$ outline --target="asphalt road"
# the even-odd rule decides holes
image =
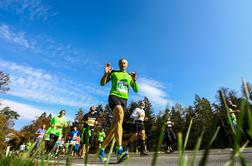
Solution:
[[[109,165],[120,166],[118,165],[139,166],[150,166],[152,162],[153,154],[154,153],[150,153],[149,156],[141,156],[138,154],[131,153],[130,158],[122,163],[118,164],[116,162],[116,156],[113,154],[109,162]],[[210,155],[208,156],[207,165],[208,166],[223,166],[229,159],[232,152],[232,150],[230,149],[214,149],[210,151]],[[162,153],[159,153],[158,158],[156,165],[157,166],[174,166],[178,164],[178,154],[179,153],[176,152],[169,154]],[[95,166],[104,165],[96,156],[95,154],[90,154],[89,157],[87,166]],[[252,148],[246,148],[243,153],[242,153],[247,163],[247,165],[252,166]],[[71,165],[74,166],[79,166],[84,165],[84,160],[79,158],[72,158],[71,161]],[[66,157],[65,156],[61,156],[60,158],[54,161],[50,161],[55,163],[55,165],[65,165],[66,161]],[[186,151],[185,154],[187,157],[187,164],[190,165],[193,154],[191,151]],[[200,151],[197,155],[195,163],[197,166],[201,159],[204,151]],[[235,165],[240,165],[240,161],[238,160],[237,160]]]

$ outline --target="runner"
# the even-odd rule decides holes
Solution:
[[[65,118],[64,119],[65,111],[66,110],[61,110],[58,116],[53,117],[51,121],[50,122],[51,127],[48,129],[46,133],[49,135],[50,140],[48,142],[47,140],[46,149],[46,154],[49,154],[53,148],[60,135],[62,134],[63,128],[67,126],[67,122]]]
[[[51,153],[51,157],[56,158],[58,158],[59,154],[61,153],[65,143],[64,138],[63,139],[62,135],[60,135],[53,148],[50,153]]]
[[[173,152],[172,145],[172,144],[176,139],[175,133],[174,132],[172,128],[172,127],[174,124],[171,120],[170,116],[169,116],[167,121],[166,124],[165,137],[166,149],[166,153],[168,153]]]
[[[82,157],[84,160],[85,156],[85,153],[88,152],[90,145],[91,144],[92,144],[94,137],[94,127],[97,123],[97,116],[98,116],[95,110],[96,110],[96,108],[95,106],[91,106],[90,108],[90,112],[89,112],[83,116],[82,122],[84,123],[82,134],[81,136],[82,148]],[[88,148],[86,145],[88,141]]]
[[[100,149],[104,140],[104,139],[106,136],[105,131],[104,133],[104,128],[102,128],[101,131],[100,130],[97,134],[98,142],[98,149]]]
[[[23,143],[24,144],[20,145],[20,151],[21,153],[25,153],[27,150],[27,148],[25,144]]]
[[[234,105],[230,99],[226,100],[228,101],[228,112],[230,116],[230,121],[227,122],[231,122],[231,124],[236,131],[238,127],[236,116],[235,113],[236,113],[240,112],[235,104]]]
[[[145,109],[144,111],[145,106],[145,102],[143,101],[141,101],[140,104],[140,106],[133,111],[130,117],[134,119],[133,122],[133,132],[135,132],[131,135],[128,146],[127,146],[129,150],[131,144],[138,139],[139,139],[141,150],[141,151],[140,155],[145,156],[143,155],[148,155],[145,140],[146,136],[145,131],[144,121],[147,121],[148,119],[149,118],[145,117]]]
[[[109,101],[109,105],[110,107],[113,111],[113,121],[108,135],[104,141],[102,148],[100,150],[99,156],[102,161],[106,161],[107,160],[105,156],[105,149],[115,136],[117,140],[117,161],[118,163],[128,158],[128,153],[124,151],[122,147],[122,143],[123,127],[122,127],[124,116],[124,112],[126,108],[127,104],[128,95],[129,91],[129,87],[131,86],[135,92],[138,92],[138,85],[136,81],[136,74],[134,73],[129,74],[126,71],[128,64],[127,60],[125,59],[120,59],[119,62],[120,71],[112,71],[110,64],[106,64],[105,68],[105,72],[100,82],[100,85],[103,86],[110,81],[111,81],[112,84],[108,101]]]
[[[45,123],[44,125],[40,126],[42,127],[38,129],[35,133],[37,136],[35,140],[35,144],[32,150],[31,151],[30,156],[31,156],[36,153],[37,150],[41,142],[42,141],[46,131],[45,129],[46,127]]]
[[[78,131],[76,126],[74,126],[72,132],[71,130],[70,138],[70,142],[72,150],[73,150],[71,155],[73,156],[77,156],[78,155],[79,147],[78,137],[80,137],[80,135],[79,131]]]

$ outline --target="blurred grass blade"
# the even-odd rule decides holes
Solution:
[[[199,164],[199,166],[205,166],[206,165],[209,153],[209,150],[218,133],[220,129],[220,127],[218,126],[212,138],[209,143],[204,152],[204,154]]]
[[[178,166],[182,166],[183,162],[183,147],[182,149],[183,145],[182,134],[180,131],[178,134]]]
[[[204,133],[204,130],[203,130],[200,135],[200,136],[197,140],[197,142],[194,149],[193,156],[191,164],[191,166],[194,166],[195,164],[196,157],[200,147]]]
[[[85,161],[84,159],[85,166],[87,165],[88,159],[89,144],[89,131],[91,135],[91,131],[89,126],[87,126],[85,133],[85,140],[86,144],[85,147]]]
[[[243,156],[241,154],[239,155],[241,166],[247,166],[246,162]]]
[[[164,122],[162,124],[160,133],[157,146],[156,149],[156,150],[153,155],[152,164],[150,165],[155,166],[157,161],[158,155],[159,150],[160,152],[160,147],[162,143],[164,135],[165,129],[165,124],[166,126],[165,122],[168,118],[168,113],[165,114]]]
[[[214,135],[211,140],[209,144],[209,146],[211,146],[215,139],[220,129],[220,127],[218,126],[216,131],[215,131]]]
[[[66,165],[67,166],[71,166],[71,158],[70,160],[69,156],[67,156]],[[56,164],[59,165],[59,162]]]
[[[244,109],[247,113],[248,119],[248,123],[249,127],[248,131],[247,131],[250,137],[252,138],[252,117],[250,104],[249,99],[250,101],[249,94],[249,93],[246,81],[243,79],[243,84],[242,82],[243,88],[243,95],[244,95],[246,100],[245,109]]]
[[[190,133],[192,125],[193,119],[190,120],[189,128],[188,128],[186,136],[185,141],[183,148],[183,153],[186,148],[188,140]]]
[[[226,112],[228,119],[229,124],[234,135],[236,135],[236,132],[232,124],[231,118],[229,112],[229,108],[227,104],[223,90],[221,90],[220,93],[221,98],[224,104],[226,111]]]
[[[111,159],[111,155],[113,152],[114,147],[116,140],[114,135],[111,146],[110,145],[110,149],[106,163],[107,166],[109,163],[110,157]]]
[[[239,154],[244,151],[244,150],[247,146],[249,142],[250,141],[246,141],[244,145],[240,148],[239,147],[239,151],[238,151],[232,155],[230,159],[229,158],[229,162],[228,160],[224,165],[225,166],[233,165],[231,164],[233,163],[235,158],[241,155]]]
[[[246,100],[249,100],[249,93],[247,85],[247,83],[243,78],[242,80],[243,94],[245,96]]]

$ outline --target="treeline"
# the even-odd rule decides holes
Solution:
[[[204,131],[201,147],[202,150],[208,145],[209,140],[213,135],[219,125],[220,130],[213,144],[212,148],[225,148],[233,146],[232,131],[229,122],[228,124],[226,109],[218,91],[216,95],[216,102],[212,103],[206,98],[196,95],[192,106],[184,107],[178,103],[171,107],[161,111],[157,114],[154,114],[153,106],[147,97],[144,98],[146,105],[145,109],[148,120],[145,124],[147,136],[147,143],[150,151],[154,151],[156,147],[160,133],[162,124],[166,121],[165,116],[166,112],[171,118],[174,123],[173,130],[174,128],[175,133],[181,132],[185,137],[191,118],[193,122],[188,142],[187,149],[193,149],[198,138],[202,131]],[[35,138],[34,132],[43,124],[47,124],[49,127],[49,122],[52,116],[44,113],[29,125],[25,126],[19,133],[17,137],[10,142],[13,145],[20,145],[23,141],[24,143]],[[99,115],[98,120],[98,124],[95,129],[97,131],[104,127],[107,132],[112,121],[112,112],[108,105],[97,105],[97,111]],[[125,144],[129,138],[131,131],[131,125],[132,119],[129,117],[132,112],[138,105],[140,101],[133,101],[128,106],[126,110],[123,127],[124,127],[124,140]],[[232,90],[222,88],[226,98],[231,99],[233,103],[240,107],[243,97],[237,95],[238,93]],[[80,109],[76,112],[74,125],[78,126],[79,131],[81,131],[81,125],[80,121],[84,114],[89,111]],[[248,124],[246,124],[247,120],[243,119],[244,140],[249,138],[246,131]],[[64,138],[67,140],[71,130],[71,126],[64,130]],[[240,120],[240,114],[237,114],[238,123]],[[97,143],[96,141],[93,146],[96,147]],[[175,143],[174,148],[176,149],[177,145]],[[250,97],[252,94],[250,90]],[[70,115],[70,112],[66,113]],[[251,87],[249,83],[249,87]],[[249,104],[250,108],[251,104]]]

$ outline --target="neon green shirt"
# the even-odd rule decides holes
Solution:
[[[129,87],[131,86],[136,93],[137,91],[138,93],[139,89],[137,82],[133,81],[131,75],[129,73],[120,71],[112,71],[111,75],[110,73],[110,78],[112,83],[111,92],[110,90],[110,95],[113,95],[121,98],[128,99]]]
[[[103,142],[103,141],[106,136],[105,132],[99,132],[97,133],[98,141]]]
[[[232,123],[237,124],[236,116],[232,109],[231,108],[227,109],[229,110],[231,121]]]
[[[51,126],[47,131],[47,134],[53,134],[57,136],[60,136],[62,133],[64,126],[68,125],[67,124],[67,122],[65,118],[63,117],[56,116],[52,118],[50,122]]]

